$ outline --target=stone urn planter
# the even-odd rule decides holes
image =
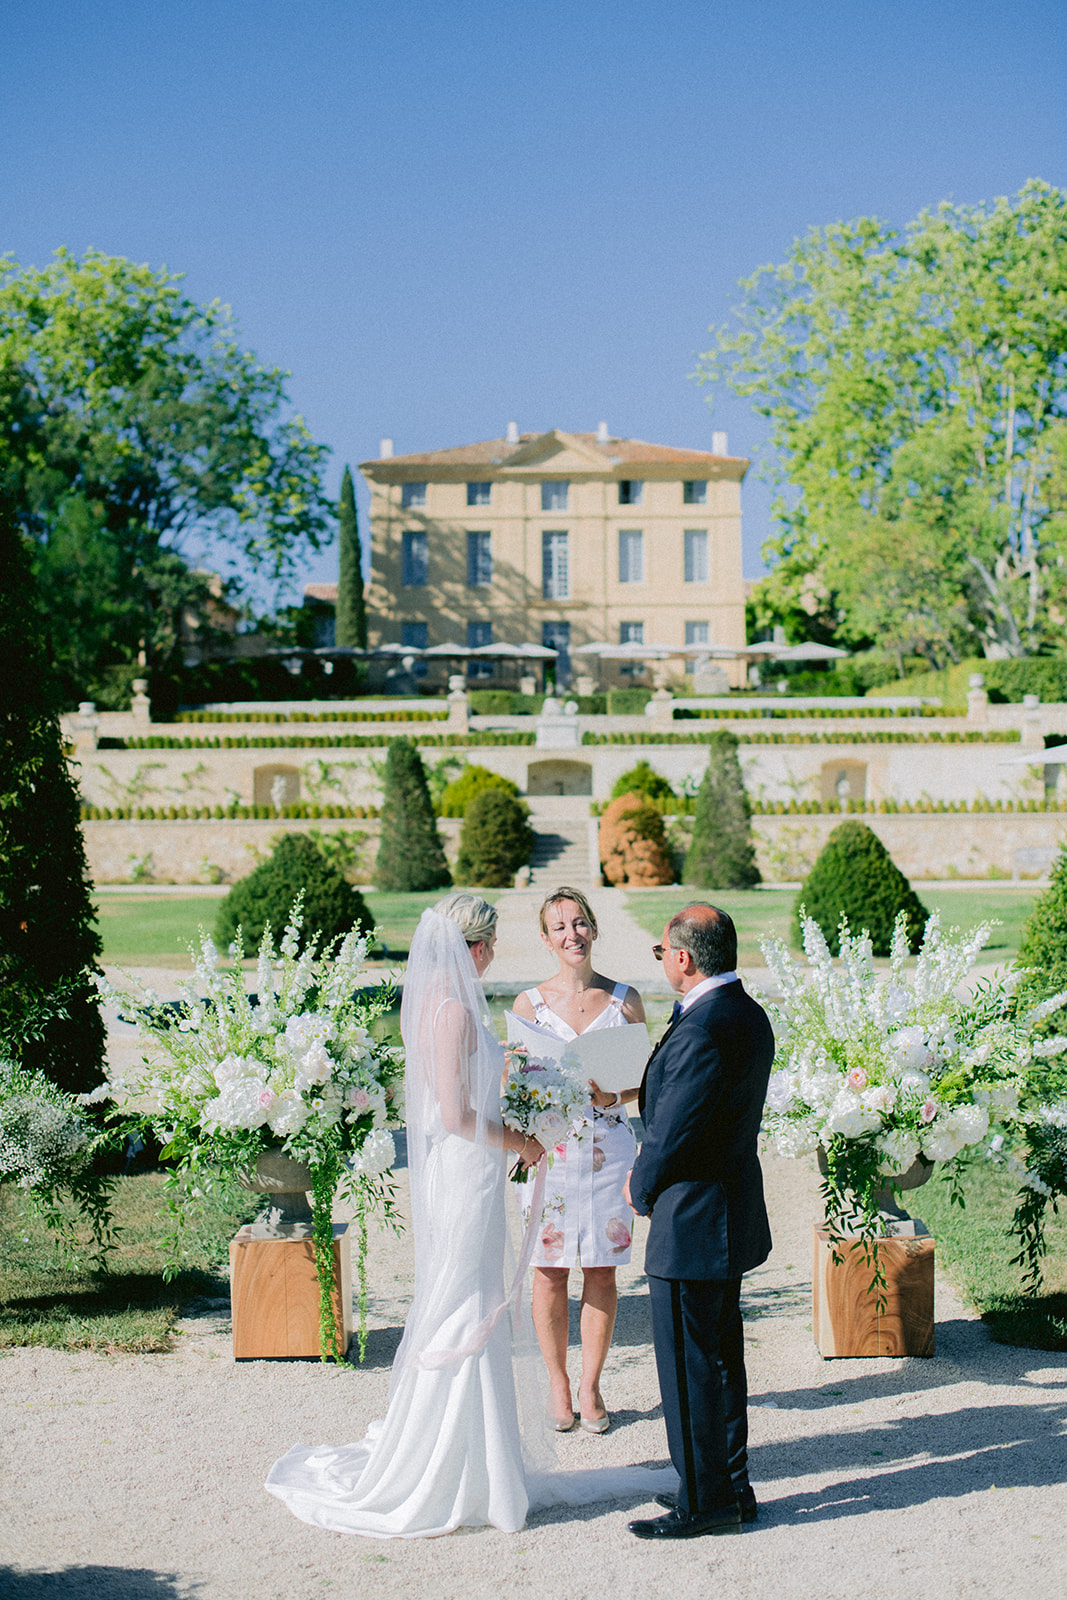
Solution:
[[[269,1197],[265,1208],[251,1225],[251,1238],[311,1238],[313,1214],[307,1197],[312,1183],[309,1167],[276,1149],[262,1153],[257,1159],[255,1168],[245,1173],[241,1180],[244,1187]]]
[[[887,1220],[894,1223],[911,1223],[910,1214],[899,1206],[895,1190],[910,1191],[924,1185],[934,1172],[934,1163],[919,1154],[906,1172],[886,1177],[886,1186],[875,1193],[878,1209]],[[824,1148],[820,1145],[816,1152],[818,1168],[821,1175],[825,1176],[829,1168]]]

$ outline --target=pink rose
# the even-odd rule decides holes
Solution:
[[[614,1253],[620,1253],[631,1246],[631,1232],[625,1222],[620,1217],[612,1217],[606,1225],[605,1232]]]
[[[365,1089],[357,1087],[349,1090],[346,1098],[349,1106],[360,1112],[366,1111],[370,1105],[370,1095]]]
[[[921,1123],[928,1124],[933,1121],[939,1108],[937,1102],[932,1099],[928,1099],[921,1108],[920,1115]]]
[[[264,1087],[257,1096],[257,1105],[265,1109],[269,1109],[273,1104],[276,1098],[275,1094],[270,1088]]]
[[[846,1081],[849,1087],[858,1092],[866,1088],[868,1083],[868,1077],[865,1071],[860,1067],[855,1067],[847,1074]]]

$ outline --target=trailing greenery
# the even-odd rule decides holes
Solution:
[[[105,1031],[91,977],[101,951],[94,923],[89,874],[79,822],[80,804],[75,782],[65,756],[58,718],[58,689],[43,642],[37,592],[25,543],[0,485],[0,709],[0,1037],[28,1068],[40,1069],[59,1087],[75,1093],[90,1091],[103,1081]],[[32,1035],[25,1026],[31,1013],[40,1019]]]
[[[751,827],[751,807],[744,783],[737,752],[739,742],[731,733],[721,730],[709,747],[708,760],[696,801],[691,841],[685,858],[682,876],[685,884],[707,889],[720,888],[746,889],[760,882]]]
[[[895,921],[903,913],[909,946],[913,954],[919,951],[928,913],[876,834],[863,823],[845,822],[833,830],[796,898],[793,920],[793,943],[801,944],[801,918],[804,913],[818,924],[833,955],[839,954],[839,927],[843,917],[856,932],[867,930],[875,956],[890,955]]]
[[[1046,1229],[1045,1293],[1037,1293],[1020,1285],[1017,1261],[1013,1261],[1013,1207],[1017,1206],[1016,1181],[1008,1169],[977,1154],[968,1161],[961,1175],[966,1207],[952,1203],[949,1185],[936,1177],[918,1193],[909,1209],[923,1220],[937,1241],[939,1267],[956,1283],[987,1325],[994,1340],[1003,1344],[1050,1350],[1067,1351],[1067,1223],[1061,1218]]]
[[[510,780],[480,765],[468,763],[457,778],[446,786],[436,810],[439,816],[455,818],[464,817],[471,802],[486,789],[497,788],[515,797],[520,793],[518,786]]]
[[[534,833],[528,821],[529,809],[517,796],[498,786],[484,787],[470,802],[465,810],[456,869],[457,880],[467,884],[491,887],[510,887],[517,869],[528,862],[534,846]]]
[[[640,794],[647,797],[650,801],[667,803],[675,798],[673,787],[665,777],[654,770],[647,761],[641,760],[634,767],[629,769],[617,779],[611,791],[610,799],[614,800],[625,794]]]
[[[175,1323],[194,1298],[229,1310],[227,1246],[237,1228],[255,1215],[259,1198],[246,1195],[237,1200],[205,1194],[184,1230],[180,1271],[166,1282],[168,1217],[160,1174],[153,1172],[115,1179],[112,1191],[112,1212],[120,1246],[110,1254],[107,1273],[57,1261],[53,1236],[29,1195],[13,1186],[0,1187],[0,1349],[27,1346],[104,1352],[161,1353],[173,1348]]]
[[[92,1236],[92,1255],[102,1268],[105,1254],[114,1241],[111,1195],[113,1180],[94,1169],[94,1157],[108,1149],[113,1141],[89,1116],[84,1106],[41,1073],[0,1058],[0,1184],[16,1185],[24,1192],[58,1243],[64,1244],[72,1261],[80,1256],[80,1226],[87,1222]]]
[[[367,625],[362,567],[362,554],[353,481],[350,469],[346,463],[342,479],[338,512],[339,581],[335,615],[335,637],[337,645],[365,649],[367,642]]]
[[[307,834],[290,834],[281,839],[271,855],[247,876],[239,880],[221,902],[215,924],[215,938],[224,948],[231,943],[240,929],[246,949],[259,944],[268,925],[274,930],[285,928],[294,902],[302,893],[305,922],[327,941],[355,930],[369,933],[374,923],[361,895],[345,878],[339,868],[329,862],[315,840]]]
[[[416,891],[446,886],[452,882],[435,818],[424,767],[416,745],[409,739],[398,737],[389,744],[384,773],[381,834],[374,874],[375,887],[386,890]]]

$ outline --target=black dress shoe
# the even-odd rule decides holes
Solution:
[[[742,1530],[741,1514],[737,1506],[729,1507],[710,1513],[689,1513],[675,1506],[667,1515],[656,1519],[632,1521],[628,1525],[630,1531],[639,1538],[652,1540],[693,1538],[708,1535],[740,1534]]]
[[[737,1500],[742,1522],[747,1525],[757,1521],[758,1507],[752,1486],[747,1486]],[[676,1496],[665,1493],[654,1496],[655,1502],[666,1509],[674,1509],[677,1504]]]

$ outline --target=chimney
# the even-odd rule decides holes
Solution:
[[[610,439],[608,425],[606,421],[599,421],[597,429],[597,443],[601,445],[607,445]]]
[[[728,436],[726,431],[714,431],[712,434],[712,454],[719,456],[726,456],[729,454],[728,449]]]
[[[380,459],[385,459],[392,458],[394,454],[394,442],[392,438],[382,438],[380,442]]]
[[[518,445],[519,441],[519,432],[517,423],[514,421],[508,421],[506,431],[506,442],[511,445]]]

